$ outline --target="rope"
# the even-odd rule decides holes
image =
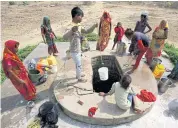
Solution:
[[[130,60],[130,56],[129,58],[127,62],[129,63],[125,63],[122,68],[125,67],[129,67],[133,61],[134,60],[134,56],[131,56],[131,62]]]
[[[101,51],[101,47],[99,42],[100,51],[101,63],[103,65],[104,65],[102,56]]]

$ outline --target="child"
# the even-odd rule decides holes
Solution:
[[[122,38],[121,42],[125,43],[126,47],[126,51],[130,50],[129,49],[129,47],[131,43],[131,39],[129,39],[127,38],[129,29],[126,29],[126,30]]]
[[[139,21],[137,21],[134,31],[136,32],[140,32],[144,34],[149,33],[152,29],[148,23],[148,14],[144,12],[141,14],[141,20]],[[146,27],[148,27],[149,30],[145,32]]]
[[[124,110],[125,110],[129,109],[132,105],[133,100],[134,96],[135,95],[130,86],[130,84],[132,80],[130,76],[128,75],[124,75],[120,82],[117,82],[113,84],[111,89],[108,93],[100,92],[99,95],[102,96],[112,95],[114,93],[115,95],[116,105],[117,103],[118,107]]]
[[[117,26],[114,28],[115,33],[116,33],[113,46],[112,49],[113,51],[114,49],[114,48],[116,44],[117,42],[117,44],[121,43],[121,40],[124,34],[124,28],[122,26],[121,22],[118,22]]]
[[[41,32],[44,43],[47,43],[48,45],[48,51],[49,55],[54,54],[52,55],[57,56],[58,51],[54,42],[54,36],[57,40],[57,38],[55,34],[52,30],[49,17],[45,16],[43,19],[43,24],[41,26]]]
[[[63,38],[67,40],[69,39],[70,41],[70,53],[72,57],[73,61],[74,60],[76,67],[76,77],[78,80],[78,82],[86,82],[87,80],[81,78],[85,76],[86,75],[82,74],[82,70],[81,57],[81,34],[84,33],[89,33],[93,32],[93,31],[98,25],[99,24],[94,24],[92,27],[87,30],[86,30],[81,26],[80,22],[81,22],[84,15],[82,10],[78,7],[74,7],[71,11],[72,18],[72,22],[69,26],[69,27],[66,32],[63,36]]]

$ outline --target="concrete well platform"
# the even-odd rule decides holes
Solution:
[[[113,125],[130,122],[135,120],[141,117],[148,112],[152,107],[153,103],[146,103],[140,102],[139,107],[141,109],[147,109],[143,114],[135,114],[132,109],[125,111],[121,110],[120,108],[116,106],[114,95],[103,98],[93,91],[93,81],[92,58],[97,56],[104,55],[110,55],[115,56],[117,62],[119,63],[119,67],[122,74],[132,68],[131,67],[132,59],[130,56],[125,56],[121,57],[113,55],[115,53],[107,52],[91,51],[83,54],[82,63],[84,72],[86,76],[87,82],[85,83],[78,83],[76,78],[75,67],[72,59],[66,60],[65,64],[60,70],[55,79],[53,83],[54,89],[54,94],[57,101],[62,108],[65,114],[72,118],[82,122],[93,124],[104,125]],[[132,84],[133,90],[137,93],[139,93],[141,89],[146,89],[156,95],[157,95],[157,83],[151,71],[147,65],[141,62],[138,69],[131,75],[132,79]],[[88,110],[92,107],[98,107],[98,109],[93,117],[94,118],[88,117]],[[80,101],[79,100],[83,102],[83,106],[76,102]]]

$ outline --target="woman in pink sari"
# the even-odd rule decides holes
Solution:
[[[19,42],[13,40],[9,40],[5,42],[5,47],[3,55],[2,66],[3,69],[6,76],[6,77],[10,79],[12,83],[19,92],[24,98],[26,100],[31,101],[29,100],[34,100],[36,97],[36,89],[32,82],[31,81],[28,76],[28,73],[25,67],[22,62],[19,58],[16,53],[17,53],[19,45]]]

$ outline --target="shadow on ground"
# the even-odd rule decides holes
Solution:
[[[172,100],[171,102],[169,102],[168,107],[169,108],[162,113],[167,117],[172,117],[176,120],[178,120],[178,99],[176,99]]]

